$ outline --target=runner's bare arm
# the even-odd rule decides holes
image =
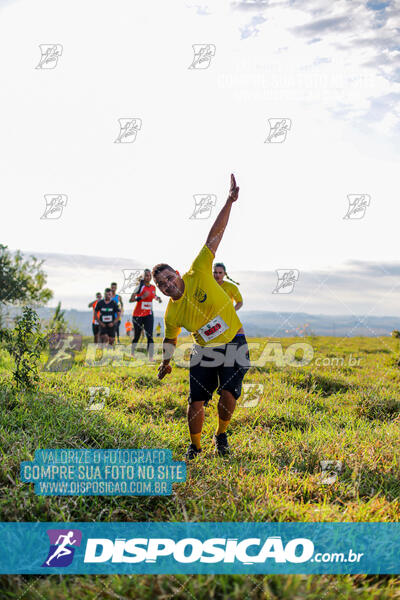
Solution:
[[[172,339],[170,338],[163,338],[163,360],[158,369],[158,379],[162,379],[167,373],[171,373],[172,368],[169,363],[173,356],[176,346],[177,338]]]
[[[234,307],[234,308],[237,312],[243,305],[243,302],[237,302],[235,306]]]
[[[209,233],[206,243],[207,247],[215,254],[221,240],[227,224],[228,222],[232,203],[238,199],[239,187],[237,187],[235,178],[233,174],[231,174],[231,181],[229,193],[227,200],[225,204],[219,213]]]

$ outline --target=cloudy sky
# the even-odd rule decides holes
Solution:
[[[51,288],[66,307],[83,308],[96,291],[113,279],[122,284],[122,269],[146,267],[165,260],[184,273],[203,244],[213,219],[226,200],[230,172],[236,173],[240,194],[218,254],[233,278],[240,280],[246,309],[306,311],[330,314],[396,314],[400,299],[399,212],[398,172],[400,120],[400,4],[396,1],[321,0],[180,2],[120,0],[115,2],[63,0],[0,0],[0,36],[2,96],[0,162],[0,188],[3,204],[1,243],[44,258]],[[272,294],[279,269],[297,269],[300,275],[292,294]],[[133,143],[115,143],[120,133],[119,119],[137,119],[140,126]],[[216,201],[208,218],[192,218],[196,196],[206,194]],[[43,218],[46,200],[57,194],[67,203],[58,219]],[[192,68],[194,50],[209,43],[212,56],[206,68]],[[57,45],[58,60],[42,65],[40,45]],[[278,120],[287,127],[286,135],[271,137],[271,129]],[[350,204],[363,196],[364,208],[346,218]]]

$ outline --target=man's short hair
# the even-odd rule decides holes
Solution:
[[[116,282],[112,282],[111,285],[112,287],[113,285],[117,286],[117,283]]]
[[[105,288],[105,294],[107,292],[111,292],[111,288],[107,288],[109,287]]]
[[[153,267],[152,272],[152,277],[155,278],[158,274],[166,269],[168,269],[172,271],[173,272],[175,272],[175,269],[168,264],[164,263],[160,263]]]

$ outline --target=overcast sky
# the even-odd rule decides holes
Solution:
[[[0,190],[3,204],[1,241],[11,248],[47,257],[48,283],[66,307],[83,308],[96,291],[113,279],[122,284],[122,269],[149,266],[164,260],[184,273],[204,243],[213,219],[226,199],[231,171],[235,173],[241,190],[217,256],[240,281],[247,309],[298,310],[321,313],[396,314],[400,296],[398,136],[400,131],[400,3],[332,0],[176,2],[41,0],[0,0],[0,35],[2,103],[0,114]],[[292,294],[271,294],[277,282],[276,269],[297,269],[300,275]],[[119,118],[140,119],[142,124],[133,143],[114,143],[120,132]],[[43,219],[45,195],[60,194],[68,201],[59,219]],[[191,219],[196,194],[209,194],[217,200],[208,219]],[[63,49],[54,69],[38,68],[41,57],[40,44],[57,44]],[[194,44],[207,44],[216,49],[207,68],[191,68]],[[286,119],[290,127],[283,142],[268,143],[269,119]],[[351,195],[365,194],[367,205],[361,219],[345,219]]]

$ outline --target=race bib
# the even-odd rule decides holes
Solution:
[[[141,306],[142,310],[151,310],[152,306],[152,303],[150,302],[146,302],[142,301],[142,305]]]
[[[106,322],[111,322],[113,319],[112,315],[104,315],[102,319],[103,322],[108,323]]]
[[[209,341],[220,335],[228,329],[228,326],[219,315],[202,327],[198,329],[198,333],[199,333],[205,342]]]

